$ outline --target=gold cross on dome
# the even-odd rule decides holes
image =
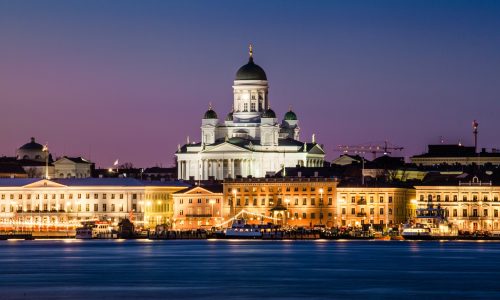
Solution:
[[[252,57],[253,57],[253,48],[252,44],[249,44],[249,56]]]

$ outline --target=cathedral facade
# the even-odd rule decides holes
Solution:
[[[222,180],[226,178],[249,177],[263,177],[271,175],[284,168],[297,166],[318,167],[323,165],[325,154],[321,146],[316,143],[314,136],[310,142],[300,142],[300,130],[297,116],[290,108],[280,123],[275,113],[271,108],[268,95],[268,83],[267,76],[264,70],[254,62],[252,48],[250,45],[249,61],[237,71],[233,86],[233,107],[222,122],[211,105],[203,116],[201,130],[201,141],[196,143],[188,141],[184,146],[179,145],[176,154],[178,166],[178,179],[185,179],[206,180],[212,178],[216,180]]]

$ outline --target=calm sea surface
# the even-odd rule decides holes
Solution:
[[[400,299],[405,298],[500,298],[500,243],[490,242],[412,242],[378,241],[215,241],[89,241],[39,240],[35,241],[0,241],[0,299],[17,299],[37,298],[58,299],[62,298],[81,299],[123,298],[132,299],[158,298],[179,299],[197,298],[210,299],[317,299],[360,298]]]

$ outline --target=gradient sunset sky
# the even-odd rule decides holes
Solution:
[[[446,143],[472,144],[471,120],[479,120],[479,147],[500,148],[500,1],[101,1],[0,1],[0,155],[13,156],[16,149],[34,135],[40,143],[48,142],[53,155],[82,155],[90,158],[102,167],[108,167],[118,158],[138,166],[171,165],[178,144],[185,143],[187,137],[199,142],[201,118],[211,101],[221,120],[230,111],[232,104],[232,83],[236,70],[248,60],[248,44],[253,43],[255,62],[265,69],[269,80],[271,105],[281,119],[291,104],[299,118],[302,141],[310,141],[313,132],[318,142],[324,144],[329,159],[337,157],[336,146],[340,144],[353,145],[386,140],[407,148],[399,155],[410,156],[425,151],[427,143],[438,143],[442,135]]]

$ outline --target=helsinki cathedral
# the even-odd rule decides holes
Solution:
[[[264,177],[275,173],[284,168],[300,166],[309,167],[318,167],[323,166],[325,153],[321,145],[317,144],[313,135],[311,142],[304,142],[300,140],[300,130],[297,116],[291,109],[285,113],[283,120],[279,123],[276,113],[272,110],[269,100],[268,92],[269,86],[265,71],[258,65],[254,61],[252,46],[249,46],[249,62],[238,69],[233,86],[233,107],[223,120],[219,119],[218,115],[211,105],[203,117],[201,127],[201,142],[192,142],[188,141],[184,146],[179,145],[176,154],[178,166],[178,179],[184,179],[205,180],[210,179],[221,180],[225,178],[252,177]]]

